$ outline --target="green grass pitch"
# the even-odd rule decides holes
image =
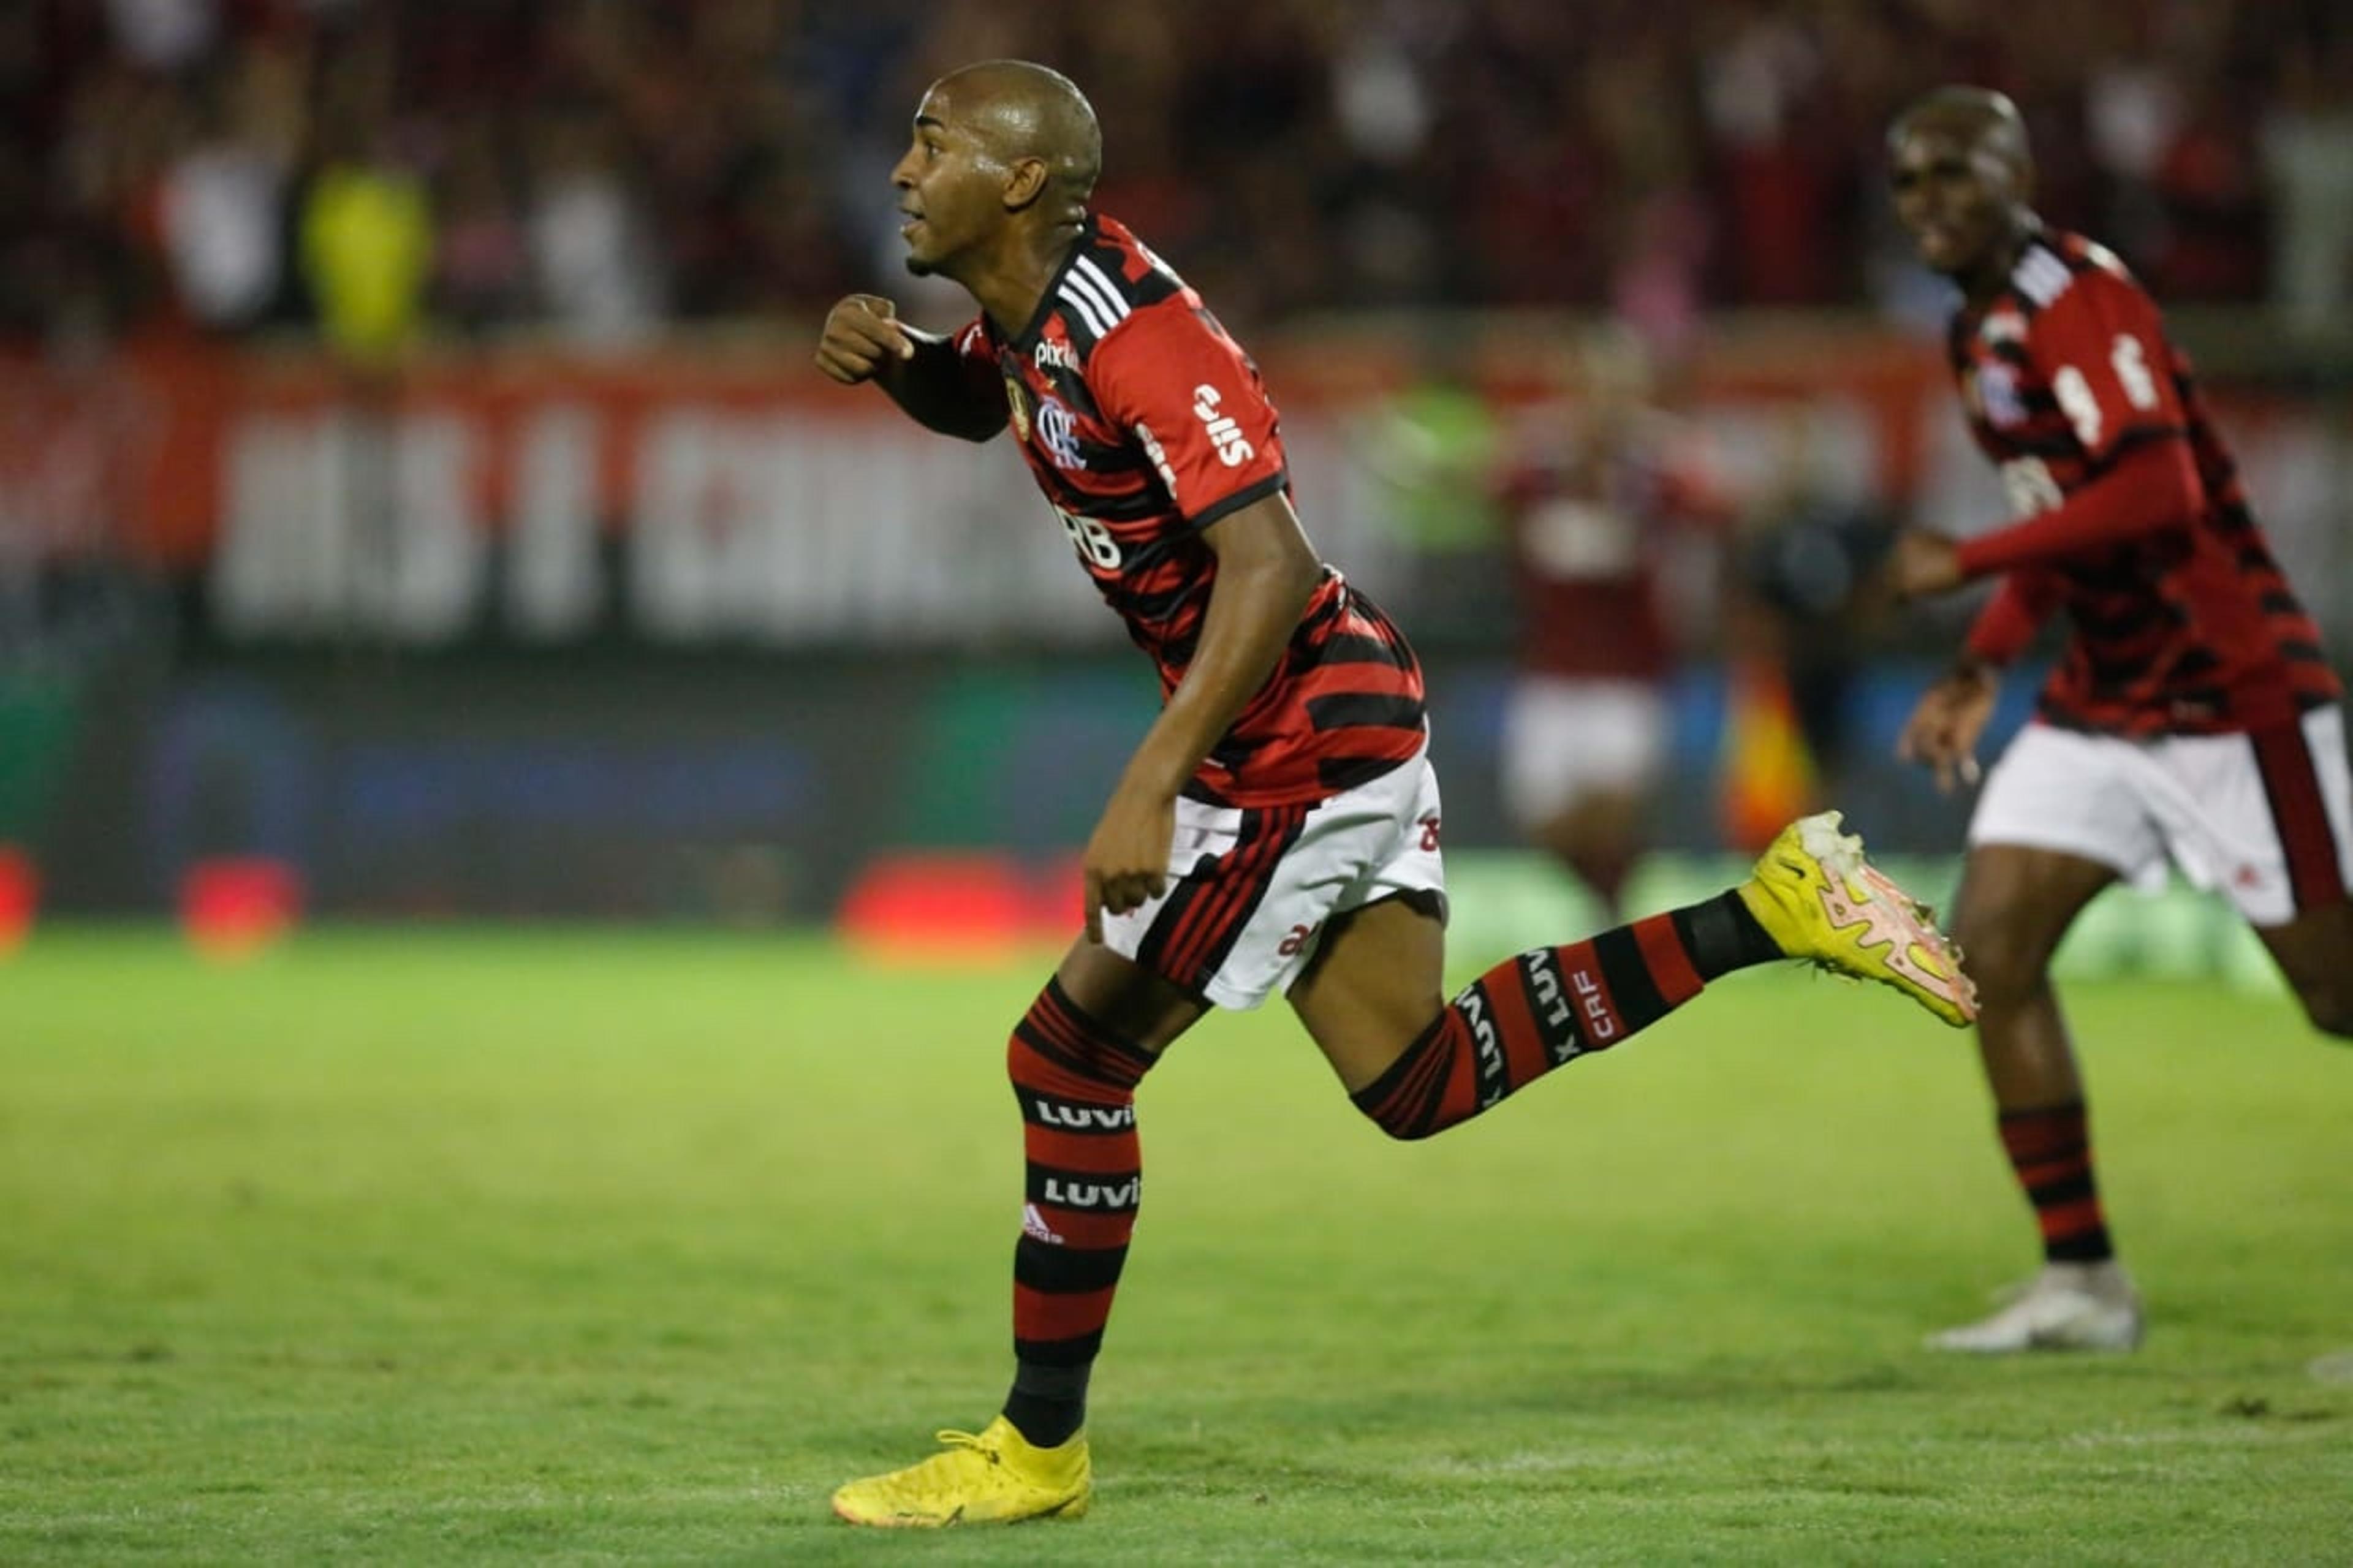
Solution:
[[[0,964],[0,1563],[60,1562],[2296,1563],[2353,1558],[2353,1054],[2313,1038],[2287,1002],[2152,983],[2078,984],[2069,996],[2092,1075],[2109,1213],[2153,1306],[2150,1344],[2137,1357],[1957,1362],[1916,1348],[2032,1259],[2027,1217],[1997,1157],[1970,1044],[1885,994],[1792,973],[1736,976],[1640,1038],[1427,1145],[1391,1145],[1355,1114],[1283,1009],[1206,1023],[1143,1088],[1148,1196],[1094,1403],[1098,1508],[1087,1521],[925,1537],[848,1530],[826,1510],[833,1484],[925,1453],[934,1427],[985,1423],[1003,1388],[1019,1152],[1001,1043],[1043,967],[884,972],[810,937],[324,931],[240,967],[201,964],[161,933],[61,931]]]

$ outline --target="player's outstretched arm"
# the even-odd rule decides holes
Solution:
[[[950,341],[898,321],[893,301],[880,296],[855,294],[839,300],[828,314],[814,361],[819,370],[844,385],[871,381],[881,387],[908,415],[931,429],[978,442],[991,438],[1007,424],[1006,404],[992,377],[982,390]]]

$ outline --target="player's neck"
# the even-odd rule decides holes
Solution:
[[[1003,337],[1016,338],[1030,325],[1045,296],[1080,236],[1075,230],[1060,229],[1039,237],[1013,233],[1000,254],[992,257],[961,280]]]
[[[2042,232],[2041,221],[2031,214],[2024,214],[2000,243],[1990,247],[1982,265],[1957,279],[1971,310],[1983,310],[2008,288],[2010,279],[2026,248]]]

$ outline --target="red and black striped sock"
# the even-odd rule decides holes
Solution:
[[[1156,1058],[1083,1013],[1056,981],[1050,981],[1010,1037],[1007,1067],[1023,1117],[1027,1169],[1023,1231],[1015,1253],[1013,1321],[1017,1371],[1004,1413],[1029,1442],[1049,1447],[1067,1440],[1083,1423],[1088,1377],[1103,1333],[1141,1198],[1141,1160],[1133,1091]]]
[[[2049,1108],[2002,1112],[1997,1121],[2000,1141],[2020,1184],[2035,1212],[2048,1261],[2097,1263],[2115,1256],[2096,1186],[2084,1105],[2079,1101]]]
[[[1568,946],[1531,950],[1495,966],[1454,998],[1380,1078],[1351,1097],[1363,1112],[1396,1138],[1424,1139],[1483,1111],[1535,1079],[1583,1055],[1612,1047],[1698,994],[1705,982],[1733,969],[1785,957],[1732,893],[1700,905],[1640,920]]]

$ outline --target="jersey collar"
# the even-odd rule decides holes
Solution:
[[[1093,245],[1100,233],[1097,215],[1090,210],[1085,216],[1082,227],[1046,285],[1032,316],[1021,331],[1008,341],[1008,346],[1025,357],[1032,351],[1041,337],[1046,321],[1058,307],[1062,283],[1078,258]]]

